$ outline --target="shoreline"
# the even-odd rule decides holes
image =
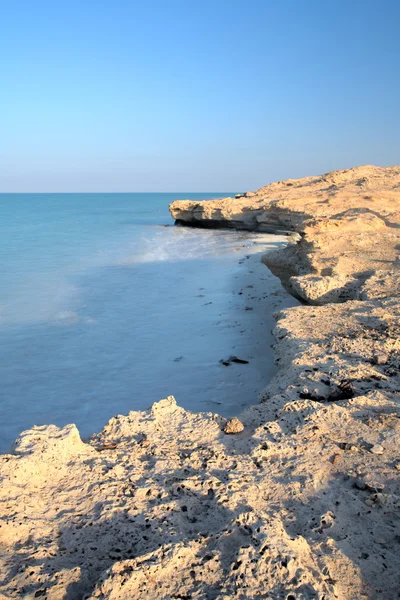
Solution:
[[[275,329],[277,361],[280,369],[262,395],[263,403],[249,407],[239,417],[245,427],[242,433],[227,436],[222,430],[226,419],[211,413],[193,414],[178,407],[172,396],[153,405],[152,409],[112,418],[102,431],[85,445],[73,425],[61,429],[51,426],[23,432],[14,454],[0,457],[8,486],[2,493],[11,516],[0,530],[6,559],[2,568],[8,581],[0,591],[16,598],[22,589],[25,597],[70,598],[243,598],[248,597],[342,599],[395,598],[399,581],[400,492],[399,321],[399,274],[396,265],[400,225],[399,212],[389,212],[399,199],[400,169],[360,168],[304,180],[279,182],[243,199],[210,201],[200,208],[234,220],[282,223],[301,234],[301,241],[265,255],[264,262],[294,296],[308,304],[281,312]],[[190,218],[190,203],[181,202],[181,207]],[[199,213],[199,203],[192,203],[193,212]],[[274,197],[268,211],[269,193]],[[301,198],[302,212],[295,208]]]
[[[132,231],[132,246],[127,248],[125,236],[118,247],[120,260],[111,261],[106,268],[91,268],[69,280],[74,286],[74,303],[65,298],[56,308],[57,316],[38,323],[3,327],[2,380],[2,420],[0,424],[0,453],[7,452],[18,435],[34,425],[75,423],[84,438],[100,431],[110,417],[133,410],[143,410],[172,392],[181,406],[194,411],[220,410],[224,416],[238,413],[246,405],[254,403],[259,392],[267,382],[259,367],[264,349],[262,327],[256,325],[258,300],[251,301],[255,309],[244,312],[244,300],[250,290],[246,285],[257,284],[257,297],[270,281],[276,286],[281,284],[258,261],[254,268],[246,266],[245,253],[261,252],[263,239],[269,248],[276,247],[272,236],[192,230],[172,227],[166,228],[150,227]],[[226,369],[218,362],[234,354],[243,357],[243,352],[254,357],[249,364]],[[41,305],[32,292],[32,306],[46,306],[45,297]],[[253,270],[254,281],[244,281],[248,269]],[[109,257],[110,236],[102,238]],[[265,324],[265,338],[273,327]],[[168,196],[164,208],[165,213],[172,198]],[[272,360],[266,358],[266,373]],[[61,272],[60,282],[68,281]]]
[[[154,246],[153,254],[144,254],[145,259],[153,259],[158,251],[162,258],[184,249],[182,260],[118,267],[86,274],[79,289],[85,291],[84,308],[76,306],[76,322],[66,319],[55,327],[47,323],[31,332],[22,328],[18,341],[19,352],[14,350],[15,331],[3,332],[3,343],[8,349],[9,362],[3,361],[3,374],[10,373],[8,382],[3,376],[3,419],[0,425],[0,453],[8,452],[18,435],[34,425],[75,423],[84,438],[100,431],[114,414],[125,414],[131,410],[143,410],[172,392],[180,405],[195,412],[215,410],[226,416],[233,416],[257,400],[258,395],[268,382],[273,361],[271,355],[273,318],[266,314],[277,310],[276,297],[266,298],[269,285],[272,293],[281,288],[279,281],[267,271],[260,261],[261,250],[277,247],[273,237],[238,233],[187,231],[174,227],[145,246],[144,251]],[[250,361],[245,365],[237,364],[229,369],[219,363],[234,354]],[[89,350],[96,341],[106,349],[91,357]],[[69,370],[61,380],[67,352]],[[30,354],[29,347],[37,347],[38,340],[41,352]],[[21,365],[24,349],[30,358]],[[50,345],[54,351],[50,354],[44,351]],[[289,297],[286,306],[296,303],[284,292]],[[93,323],[83,323],[89,315]],[[252,310],[244,310],[247,303]]]

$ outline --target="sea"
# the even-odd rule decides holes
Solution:
[[[259,393],[275,372],[271,347],[273,322],[271,306],[291,305],[293,300],[286,297],[278,282],[260,262],[261,254],[285,242],[277,236],[224,230],[206,230],[175,226],[168,210],[169,203],[177,199],[203,200],[232,195],[228,192],[221,194],[212,193],[40,194],[0,194],[0,451],[8,452],[18,433],[35,425],[76,423],[83,438],[100,430],[111,416],[149,408],[152,403],[172,394],[180,405],[189,410],[212,412],[232,417],[257,400]],[[233,355],[249,362],[221,364]]]

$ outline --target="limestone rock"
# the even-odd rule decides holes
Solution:
[[[310,275],[312,274],[295,277],[291,277],[289,282],[293,294],[311,304],[320,305],[326,304],[330,302],[344,302],[350,299],[357,299],[359,293],[360,283],[358,280],[352,277],[338,275],[332,276]]]
[[[231,419],[225,424],[224,431],[227,434],[234,434],[242,432],[244,430],[244,426],[243,423],[237,418],[235,417]]]
[[[392,289],[400,286],[399,252],[400,242],[400,166],[380,167],[367,165],[330,173],[319,176],[276,182],[240,198],[228,198],[205,202],[177,201],[170,205],[171,214],[178,222],[203,227],[232,227],[238,229],[271,232],[296,232],[302,236],[297,244],[290,243],[286,249],[269,252],[264,260],[273,273],[280,278],[288,291],[308,302],[319,304],[357,299],[361,289],[361,298],[370,299],[392,295]],[[379,278],[374,278],[379,270]]]
[[[369,450],[374,454],[379,455],[384,453],[384,449],[383,449],[382,445],[378,444],[376,444]]]

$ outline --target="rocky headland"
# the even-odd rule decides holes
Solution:
[[[289,244],[265,255],[263,262],[304,305],[279,312],[275,330],[278,373],[262,393],[261,403],[245,410],[233,424],[213,413],[193,414],[177,406],[173,396],[159,402],[149,410],[112,418],[100,434],[82,442],[76,427],[36,427],[20,435],[11,454],[1,456],[1,598],[94,599],[171,598],[192,599],[264,598],[273,600],[398,599],[400,584],[400,272],[400,167],[365,166],[315,177],[279,182],[239,197],[205,202],[178,201],[171,204],[171,215],[181,224],[210,227],[226,227],[267,232],[289,232]]]

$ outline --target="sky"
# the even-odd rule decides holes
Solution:
[[[0,192],[48,192],[243,191],[260,187],[272,181],[305,176],[363,164],[400,164],[400,3],[396,0],[146,0],[69,0],[64,2],[41,0],[1,0],[0,13]]]

